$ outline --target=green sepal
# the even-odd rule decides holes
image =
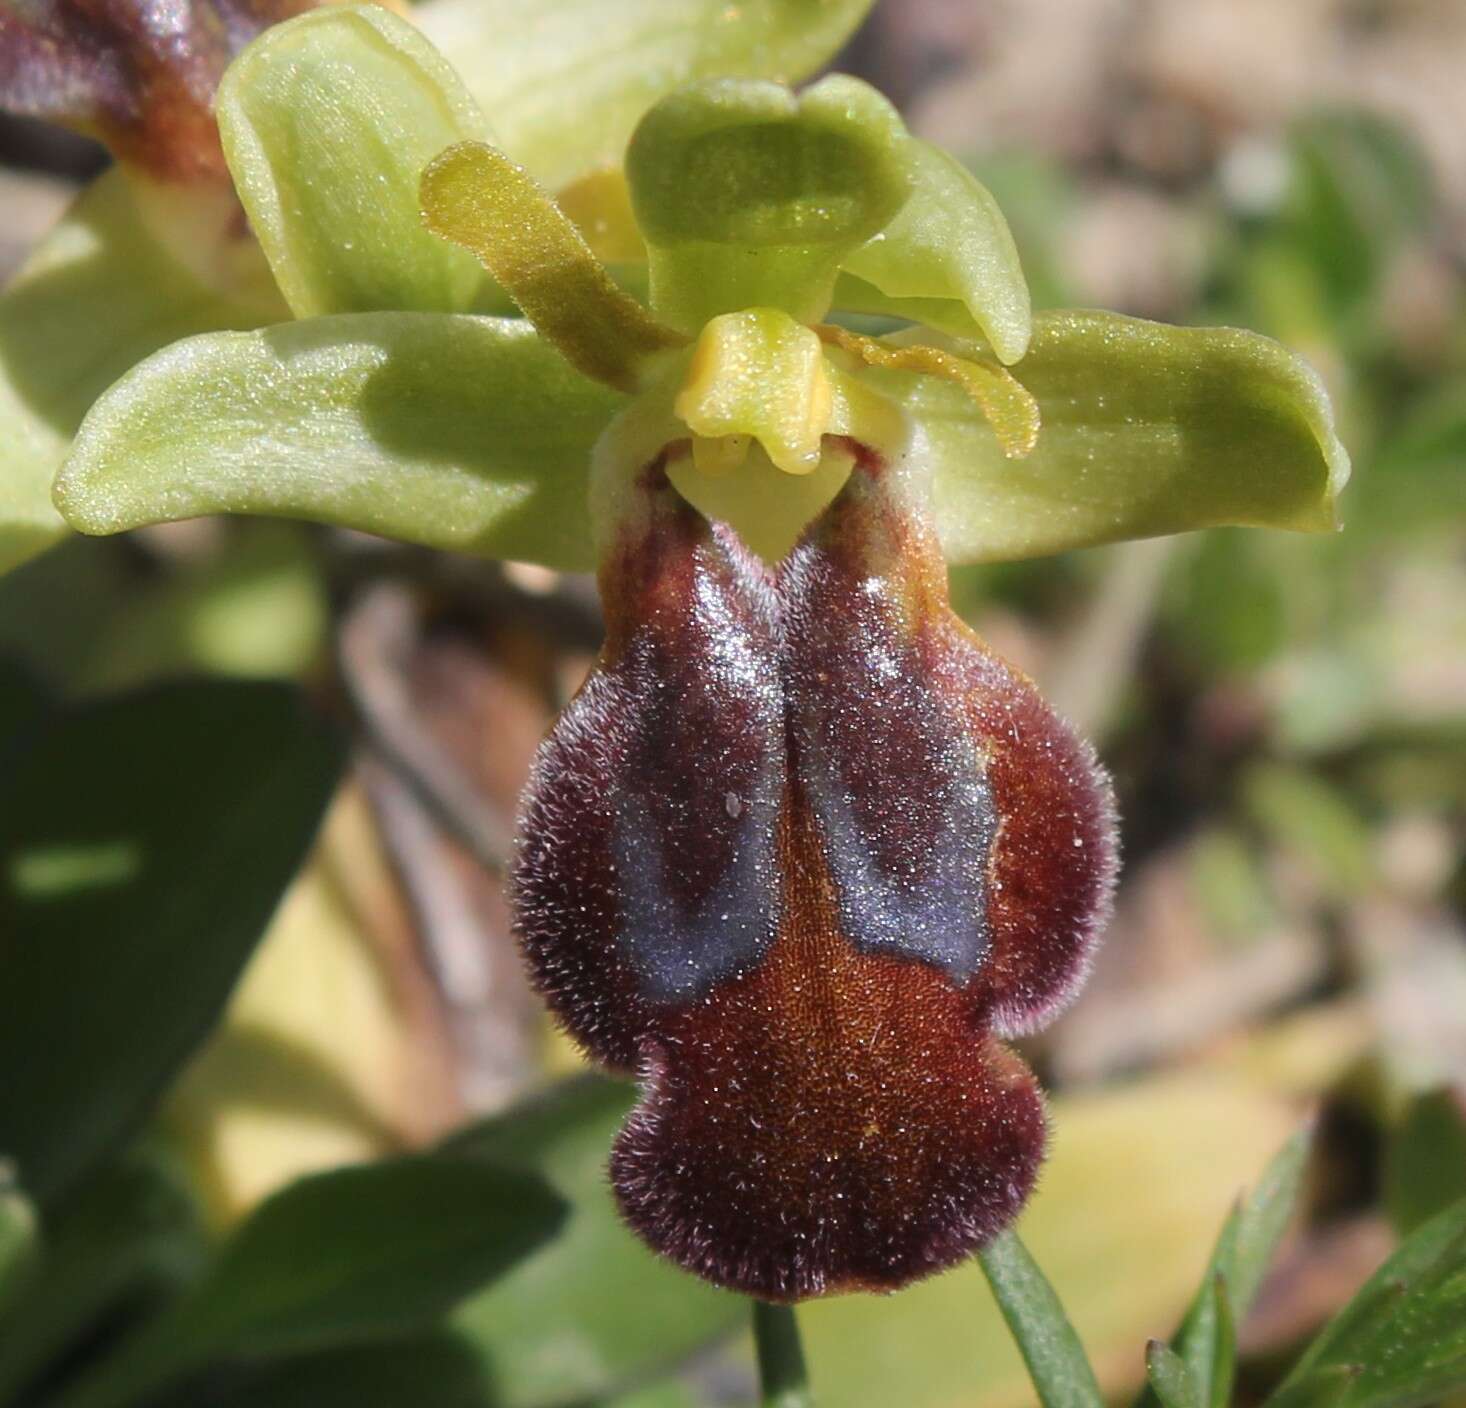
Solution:
[[[0,299],[0,573],[55,543],[67,530],[51,503],[51,485],[71,438],[93,401],[121,374],[168,342],[200,331],[254,326],[263,320],[259,309],[225,298],[197,281],[155,240],[137,189],[119,169],[106,173],[81,196],[33,254]]]
[[[932,464],[934,518],[949,562],[968,563],[1022,559],[1105,543],[1231,524],[1325,532],[1337,527],[1336,500],[1349,475],[1349,456],[1336,436],[1330,404],[1322,382],[1307,364],[1270,339],[1240,330],[1174,327],[1101,312],[1061,311],[1037,315],[1031,349],[1014,371],[1040,405],[1042,427],[1034,451],[1020,460],[1007,460],[973,399],[949,381],[909,373],[870,369],[864,378],[903,404],[921,439],[912,449]]]
[[[910,138],[904,151],[912,179],[912,195],[887,227],[844,260],[844,269],[893,300],[921,299],[921,305],[944,301],[957,304],[949,316],[952,332],[962,333],[960,313],[965,311],[1002,363],[1016,363],[1026,352],[1033,328],[1030,298],[1012,235],[995,199],[958,160],[928,143]]]
[[[817,70],[834,55],[871,8],[870,0],[711,0],[572,0],[433,0],[414,15],[427,37],[454,60],[483,109],[492,115],[503,149],[555,190],[590,171],[619,165],[636,121],[659,99],[684,84],[714,76],[797,82]]]
[[[574,569],[592,566],[585,477],[590,448],[623,399],[577,373],[523,321],[451,314],[379,313],[312,319],[247,333],[199,337],[176,344],[143,363],[99,401],[87,419],[56,485],[56,504],[76,529],[95,534],[220,512],[239,512],[311,519],[421,544]]]
[[[904,157],[909,141],[896,111],[875,90],[853,78],[835,74],[797,96],[777,84],[727,79],[696,84],[664,98],[639,124],[627,154],[627,172],[636,218],[648,245],[652,306],[659,316],[690,333],[720,313],[752,307],[776,307],[804,323],[819,321],[830,305],[836,275],[843,259],[890,223],[910,192]]]
[[[220,81],[216,109],[222,140],[239,195],[291,310],[298,317],[371,310],[464,311],[493,298],[480,265],[466,253],[436,239],[420,225],[418,193],[419,173],[446,145],[489,136],[487,121],[451,66],[412,25],[376,4],[320,9],[269,29],[242,52]]]

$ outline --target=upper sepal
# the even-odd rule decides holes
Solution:
[[[911,189],[903,158],[908,139],[897,113],[881,95],[860,81],[836,74],[797,96],[776,84],[726,79],[694,84],[663,99],[641,120],[628,149],[626,163],[636,217],[649,248],[652,303],[658,314],[689,333],[720,314],[757,306],[777,307],[803,323],[818,321],[827,311],[840,262],[891,222]]]

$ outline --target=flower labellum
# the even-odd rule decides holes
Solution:
[[[639,1073],[644,1093],[612,1153],[612,1183],[627,1219],[656,1249],[712,1281],[774,1301],[852,1290],[889,1290],[961,1259],[1013,1219],[1031,1189],[1045,1144],[1044,1104],[1033,1075],[999,1039],[1041,1026],[1076,991],[1106,917],[1117,862],[1110,788],[1090,749],[950,611],[944,562],[925,514],[921,475],[863,444],[849,443],[854,466],[843,489],[775,572],[765,569],[725,526],[709,524],[670,487],[665,468],[689,447],[676,443],[635,475],[600,576],[609,629],[602,660],[542,748],[525,801],[515,883],[520,932],[537,982],[566,1028],[602,1063]]]

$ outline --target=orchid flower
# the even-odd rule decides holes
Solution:
[[[187,338],[143,361],[96,401],[54,491],[67,521],[90,534],[221,511],[304,517],[446,549],[597,571],[608,633],[599,662],[540,750],[524,800],[513,878],[518,933],[535,982],[564,1027],[597,1062],[636,1075],[643,1093],[611,1153],[612,1182],[629,1223],[656,1249],[706,1279],[772,1300],[895,1286],[954,1263],[1013,1221],[1032,1187],[1046,1143],[1044,1104],[1034,1076],[1003,1041],[1045,1025],[1076,993],[1105,922],[1118,861],[1110,786],[1090,747],[950,610],[945,569],[1226,523],[1327,531],[1348,468],[1319,379],[1277,344],[1245,332],[1167,327],[1098,312],[1032,313],[1010,235],[991,197],[955,160],[912,137],[883,97],[851,77],[830,76],[801,93],[756,77],[701,79],[660,95],[637,120],[619,165],[577,170],[558,156],[539,169],[565,190],[557,203],[506,134],[502,148],[446,60],[409,24],[382,10],[348,7],[294,18],[256,38],[223,77],[217,113],[236,188],[296,321]],[[854,332],[846,313],[882,314],[906,326],[883,338]],[[572,130],[571,81],[539,95]],[[522,316],[470,312],[501,297]]]

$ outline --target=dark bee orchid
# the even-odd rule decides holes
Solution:
[[[638,1077],[643,1095],[611,1153],[612,1180],[628,1221],[654,1247],[700,1275],[772,1300],[895,1286],[954,1262],[1013,1220],[1033,1184],[1046,1136],[1036,1080],[1002,1040],[1042,1026],[1074,995],[1105,921],[1117,862],[1110,788],[1089,747],[950,611],[945,567],[1228,522],[1323,530],[1348,469],[1316,377],[1276,345],[1241,332],[1166,328],[1100,313],[1031,314],[1010,237],[989,196],[953,161],[909,136],[891,107],[863,83],[835,76],[798,96],[767,82],[693,83],[652,106],[631,137],[624,170],[580,182],[559,206],[527,171],[484,140],[458,140],[426,167],[420,209],[441,244],[403,254],[401,283],[439,297],[445,260],[475,255],[522,320],[439,311],[341,313],[181,342],[139,365],[92,409],[55,488],[72,525],[93,533],[220,510],[300,515],[439,546],[598,570],[608,632],[601,659],[538,755],[524,802],[513,890],[524,952],[550,1007],[591,1058]],[[281,196],[308,183],[283,124],[304,52],[349,90],[360,11],[293,20],[259,39],[226,75],[220,110],[241,196],[294,307],[334,307],[349,261],[332,254],[318,207]],[[402,104],[419,103],[443,64],[409,29],[378,13],[368,21],[401,55]],[[886,314],[911,326],[873,339],[836,320],[843,311]],[[393,90],[377,85],[360,106],[365,129]],[[624,257],[608,270],[587,241]]]

